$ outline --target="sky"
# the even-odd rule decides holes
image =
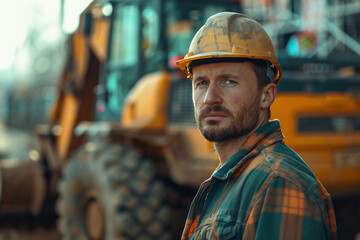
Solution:
[[[4,71],[12,68],[18,52],[27,39],[28,34],[32,31],[35,31],[39,35],[37,39],[44,47],[60,38],[63,32],[70,33],[75,30],[78,24],[78,18],[81,11],[89,4],[90,0],[78,0],[74,1],[68,0],[64,0],[65,6],[65,13],[63,26],[60,23],[60,8],[61,0],[0,0],[0,31],[1,35],[0,42],[0,71]]]

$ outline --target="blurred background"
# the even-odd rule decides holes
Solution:
[[[234,11],[246,14],[262,23],[272,40],[284,72],[279,87],[279,95],[272,109],[272,117],[281,119],[286,142],[302,156],[332,195],[339,228],[339,239],[360,239],[360,0],[241,0],[203,1],[151,0],[147,1],[35,0],[0,0],[0,196],[0,239],[118,239],[120,235],[133,239],[177,239],[182,228],[190,202],[200,182],[211,174],[214,158],[208,143],[200,144],[192,131],[196,131],[192,115],[191,86],[175,65],[175,61],[186,55],[192,37],[209,16],[219,11]],[[194,177],[177,173],[181,167],[175,164],[179,150],[189,143],[197,147],[184,165],[197,165],[199,159],[212,161],[206,174],[200,173],[198,181],[185,179]],[[124,156],[123,150],[114,150],[108,142],[134,147],[139,155],[152,159],[144,165],[140,157],[133,162],[117,163],[118,159]],[[132,186],[134,179],[126,175],[130,172],[139,177],[135,182],[145,182],[144,193],[139,191],[143,185]],[[110,170],[109,166],[119,165],[132,171],[116,170]],[[154,191],[159,205],[151,209]],[[144,77],[154,84],[141,84]],[[135,200],[144,196],[146,203]],[[161,205],[168,205],[166,210],[159,209]],[[104,157],[106,151],[114,155]],[[153,173],[144,177],[144,171]],[[158,220],[158,225],[149,224]]]

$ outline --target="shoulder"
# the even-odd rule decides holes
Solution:
[[[330,199],[330,196],[312,171],[302,158],[281,141],[262,150],[253,158],[249,161],[247,165],[237,169],[233,176],[234,180],[233,186],[238,190],[235,194],[239,194],[243,195],[244,193],[251,194],[255,200],[273,186],[281,182],[284,184],[289,185],[297,191],[303,193],[306,198],[318,205],[323,205],[325,200]]]
[[[313,172],[303,159],[295,152],[292,149],[282,142],[281,142],[263,150],[257,157],[261,159],[261,164],[257,167],[264,169],[269,172],[268,177],[266,182],[264,182],[263,190],[272,186],[272,184],[281,182],[290,185],[299,192],[303,193],[306,198],[311,200],[318,204],[322,205],[324,200],[330,198],[330,195],[322,185]]]

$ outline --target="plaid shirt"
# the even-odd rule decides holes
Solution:
[[[305,239],[336,239],[336,225],[334,212],[330,196],[307,165],[296,153],[283,143],[283,138],[279,121],[275,120],[267,123],[261,127],[247,140],[242,149],[235,154],[222,166],[216,170],[209,180],[205,181],[201,186],[191,205],[182,238],[183,240],[188,239],[282,239],[286,240]]]

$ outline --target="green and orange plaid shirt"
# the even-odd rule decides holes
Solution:
[[[264,124],[248,139],[243,148],[231,157],[224,165],[217,169],[211,177],[201,185],[191,205],[183,234],[182,239],[264,239],[268,240],[275,239],[293,240],[298,239],[336,239],[336,225],[334,212],[331,199],[328,193],[304,161],[291,149],[283,143],[283,136],[278,119]]]

